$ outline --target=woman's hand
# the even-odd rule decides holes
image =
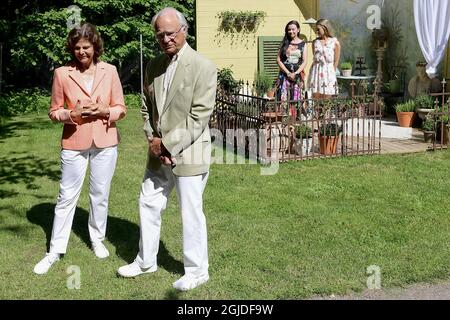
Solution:
[[[83,116],[91,116],[101,118],[108,118],[110,113],[110,110],[108,105],[104,104],[101,100],[100,96],[98,96],[97,101],[96,103],[92,103],[88,105],[83,108]]]
[[[295,81],[296,75],[296,73],[292,72],[291,72],[287,74],[288,79],[292,80],[290,81]]]
[[[77,102],[74,108],[74,109],[71,110],[70,115],[72,121],[78,124],[82,124],[83,122],[83,108],[81,105],[80,100],[77,100]]]

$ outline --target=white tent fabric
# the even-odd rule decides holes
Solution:
[[[414,15],[416,31],[418,39],[422,52],[427,63],[428,64],[426,70],[430,78],[436,77],[437,72],[437,68],[445,54],[446,47],[450,34],[450,0],[414,0]]]

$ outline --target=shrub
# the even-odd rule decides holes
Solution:
[[[19,92],[11,92],[6,94],[0,98],[0,115],[6,117],[35,112],[39,113],[42,112],[47,113],[50,103],[50,95],[48,91],[36,88],[32,89],[25,89]]]
[[[233,71],[229,68],[223,68],[218,70],[217,78],[218,84],[218,86],[222,87],[224,90],[229,91],[234,91],[238,88],[239,84],[237,80],[234,79],[233,75]]]

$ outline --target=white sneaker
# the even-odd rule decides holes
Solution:
[[[185,291],[193,289],[203,284],[209,280],[209,275],[207,274],[199,276],[197,276],[190,274],[185,274],[185,275],[175,282],[173,283],[173,287],[178,290],[183,291]]]
[[[138,263],[135,261],[130,264],[120,267],[117,271],[120,276],[128,278],[131,277],[135,277],[142,274],[155,272],[157,270],[157,266],[156,264],[148,268],[141,268]]]
[[[95,242],[97,243],[92,242],[92,248],[95,254],[98,258],[103,259],[109,256],[109,252],[102,242]]]
[[[35,274],[43,274],[47,273],[50,268],[55,262],[59,260],[59,254],[57,253],[46,253],[46,256],[39,262],[35,265],[34,270],[33,270]]]

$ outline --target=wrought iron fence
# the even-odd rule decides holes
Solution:
[[[226,90],[218,89],[215,108],[211,121],[211,127],[219,130],[223,144],[232,144],[234,148],[265,162],[299,160],[328,157],[375,154],[381,153],[381,128],[382,106],[383,102],[376,93],[359,95],[355,94],[355,86],[353,82],[350,98],[344,98],[334,97],[327,99],[302,98],[298,100],[290,100],[290,97],[283,101],[278,100],[279,97],[271,98],[259,97],[254,94],[255,88],[249,84],[243,85],[231,92]]]
[[[432,117],[434,125],[433,129],[430,133],[432,136],[432,144],[429,149],[435,150],[446,149],[448,148],[450,143],[449,139],[450,131],[450,93],[445,92],[446,84],[445,78],[442,82],[442,92],[430,94],[434,99],[434,111],[427,116]]]

